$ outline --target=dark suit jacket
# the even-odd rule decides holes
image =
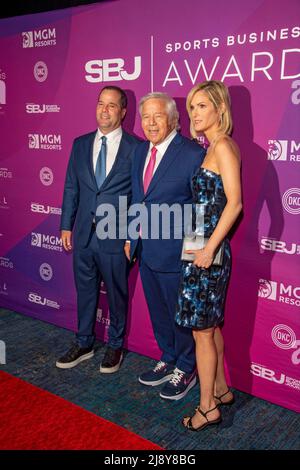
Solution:
[[[97,207],[101,204],[110,204],[115,208],[117,216],[119,215],[119,196],[127,196],[129,204],[131,197],[131,171],[133,152],[136,146],[140,141],[133,136],[128,134],[123,130],[121,141],[115,161],[113,166],[99,190],[97,187],[93,167],[93,145],[96,131],[79,137],[74,140],[71,154],[67,170],[64,191],[60,230],[74,230],[74,244],[78,247],[85,247],[89,240],[92,225],[94,218],[97,224],[102,217],[95,217]],[[123,252],[125,239],[118,239],[119,223],[119,218],[117,217],[116,223],[117,238],[110,238],[103,240],[99,240],[99,250],[109,253],[118,253]],[[109,222],[114,223],[113,218]],[[124,208],[126,213],[127,207]]]
[[[153,228],[154,220],[151,216],[151,207],[155,204],[166,204],[170,206],[177,203],[182,210],[184,205],[192,202],[191,178],[204,159],[205,151],[201,146],[177,133],[167,149],[152,179],[145,195],[143,188],[143,171],[147,154],[149,149],[149,142],[143,142],[136,147],[132,169],[132,204],[139,203],[144,205],[148,210],[148,237],[151,233],[151,228],[158,229],[157,225]],[[170,217],[170,239],[165,239],[160,222],[158,239],[144,239],[142,229],[142,258],[152,270],[163,272],[179,272],[181,267],[181,254],[183,227],[183,217],[175,227],[173,218]],[[131,239],[131,259],[134,255],[137,247],[138,240]],[[181,238],[174,239],[174,231],[181,234]]]

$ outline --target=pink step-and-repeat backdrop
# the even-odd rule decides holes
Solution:
[[[194,84],[207,79],[222,79],[230,89],[234,121],[234,137],[241,148],[243,185],[244,215],[232,239],[233,267],[226,308],[224,333],[226,342],[226,363],[229,380],[234,387],[294,410],[300,411],[300,278],[299,273],[300,235],[300,145],[299,132],[300,76],[300,0],[255,0],[241,4],[239,0],[194,1],[154,0],[150,3],[142,0],[122,0],[40,14],[0,20],[0,305],[71,330],[76,329],[76,305],[71,256],[63,252],[59,236],[59,222],[65,173],[73,138],[96,128],[95,107],[99,89],[108,83],[123,87],[128,92],[129,106],[124,128],[142,137],[137,107],[139,98],[150,91],[165,91],[174,97],[180,110],[182,133],[189,136],[189,125],[185,107],[185,97]],[[136,266],[131,272],[130,283],[131,296],[126,348],[154,358],[160,357],[154,338]],[[109,319],[103,285],[96,325],[98,338],[105,338]]]

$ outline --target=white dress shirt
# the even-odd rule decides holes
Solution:
[[[111,170],[115,160],[119,147],[122,136],[122,130],[121,126],[106,135],[101,132],[98,127],[94,141],[93,150],[93,168],[95,173],[98,156],[101,148],[102,142],[101,138],[104,134],[107,139],[106,143],[107,147],[106,166],[106,177]]]
[[[174,129],[163,142],[155,146],[157,149],[155,167],[154,165],[153,176],[157,169],[169,145],[177,133],[175,129]],[[143,173],[143,180],[144,178],[145,172],[150,159],[151,151],[154,146],[154,145],[150,142],[149,150],[146,158]]]

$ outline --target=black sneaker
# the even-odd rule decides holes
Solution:
[[[100,366],[100,372],[103,373],[113,373],[118,371],[120,367],[123,357],[122,349],[121,348],[117,349],[114,349],[108,346],[106,350],[105,354]]]
[[[87,348],[81,348],[78,344],[74,344],[66,354],[59,359],[56,363],[56,367],[64,369],[66,369],[74,367],[83,361],[92,358],[94,355],[94,351],[93,347]]]
[[[190,374],[186,373],[182,371],[175,367],[172,378],[165,384],[160,393],[160,397],[165,399],[174,400],[179,400],[186,396],[190,389],[193,388],[196,383],[196,373],[194,372]]]
[[[154,368],[141,374],[139,378],[139,382],[145,385],[152,386],[156,386],[168,381],[173,377],[174,365],[170,365],[162,361],[159,361]]]

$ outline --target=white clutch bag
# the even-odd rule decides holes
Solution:
[[[193,262],[195,258],[194,254],[185,253],[186,250],[196,250],[203,249],[206,245],[209,239],[198,235],[192,236],[194,237],[189,236],[189,237],[186,236],[183,241],[183,245],[182,249],[181,260],[186,261]],[[215,255],[212,265],[218,266],[222,266],[224,254],[224,240],[220,245],[218,250]]]

